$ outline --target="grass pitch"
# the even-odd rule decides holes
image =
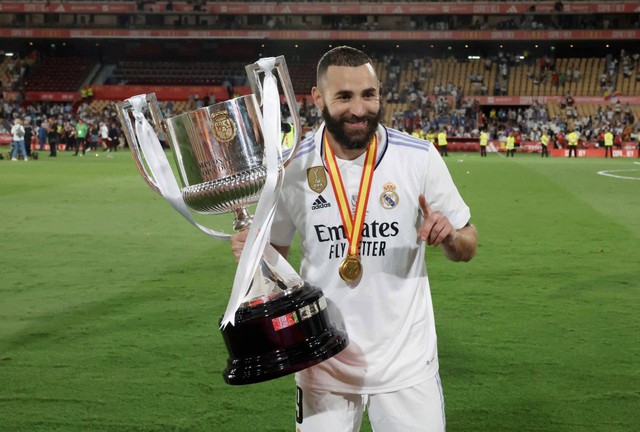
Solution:
[[[57,157],[25,162],[0,161],[0,242],[4,267],[0,277],[0,432],[292,431],[294,427],[294,385],[292,377],[238,388],[224,384],[221,375],[227,356],[217,325],[228,299],[236,265],[227,244],[203,236],[143,183],[128,152],[76,158],[64,152]],[[447,162],[479,230],[478,256],[468,264],[448,263],[439,250],[429,250],[427,257],[434,299],[449,431],[500,431],[625,432],[637,430],[640,418],[640,165],[629,159],[542,159],[535,155],[518,155],[513,159],[452,153]],[[230,216],[199,218],[209,225],[230,230]],[[597,174],[607,170],[616,178]]]

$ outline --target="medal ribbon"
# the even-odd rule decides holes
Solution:
[[[342,220],[345,228],[347,239],[349,243],[349,250],[348,255],[353,256],[357,256],[362,234],[362,230],[364,223],[364,219],[369,197],[377,153],[378,140],[376,134],[368,147],[365,159],[355,211],[356,212],[352,215],[344,186],[337,163],[336,158],[325,133],[324,141],[325,155],[325,161]]]

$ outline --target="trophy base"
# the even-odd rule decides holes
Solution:
[[[302,288],[294,289],[291,293],[266,302],[240,308],[235,314],[235,325],[228,325],[221,331],[230,356],[226,369],[222,372],[225,382],[232,385],[252,384],[277,378],[299,371],[328,359],[346,348],[348,341],[346,333],[334,327],[328,316],[326,299],[320,290],[306,283]]]

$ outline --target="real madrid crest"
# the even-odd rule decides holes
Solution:
[[[380,196],[379,201],[381,206],[385,209],[393,209],[398,205],[399,201],[399,197],[396,191],[397,188],[395,184],[389,182],[383,185],[383,191]]]
[[[326,174],[325,170],[323,166],[316,166],[307,169],[307,178],[310,189],[319,194],[325,189],[328,183]]]
[[[227,143],[233,140],[236,136],[237,132],[237,128],[234,121],[226,110],[224,111],[219,111],[211,114],[212,128],[213,135],[216,140],[223,143]]]

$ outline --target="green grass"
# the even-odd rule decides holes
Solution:
[[[67,153],[26,163],[0,161],[0,246],[4,267],[0,277],[0,432],[67,431],[290,431],[294,429],[294,383],[291,377],[251,386],[227,386],[220,376],[228,358],[216,323],[226,307],[236,265],[227,245],[202,235],[143,183],[128,152],[119,152],[113,156],[74,158]],[[453,153],[447,162],[480,232],[478,255],[470,264],[446,262],[439,250],[428,250],[449,431],[513,431],[624,432],[637,430],[640,419],[640,219],[640,181],[596,175],[600,170],[625,170],[624,175],[640,179],[640,166],[628,159],[544,159],[531,155],[518,155],[513,159]],[[229,216],[199,218],[217,228],[231,229]]]

